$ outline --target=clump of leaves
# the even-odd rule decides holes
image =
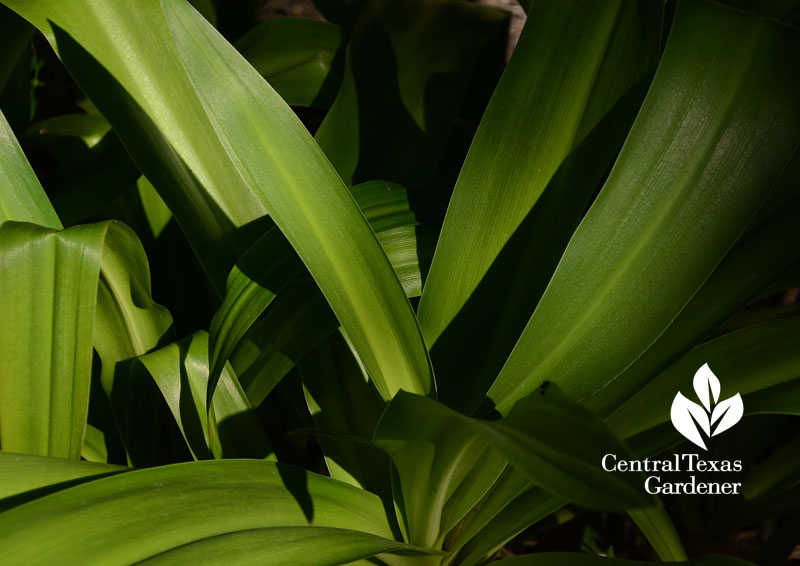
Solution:
[[[26,54],[32,25],[42,33],[90,102],[83,113],[46,118],[20,134],[27,146],[42,148],[56,161],[43,189],[5,118],[0,128],[0,550],[13,563],[117,563],[477,565],[490,561],[509,539],[568,505],[594,510],[628,513],[662,561],[686,561],[687,553],[662,501],[643,492],[641,474],[609,474],[599,466],[604,453],[653,458],[682,440],[669,423],[671,400],[707,362],[748,413],[797,413],[799,322],[790,306],[738,325],[736,315],[754,300],[797,285],[799,204],[796,186],[800,132],[800,34],[763,4],[758,15],[699,0],[681,2],[673,12],[658,1],[533,2],[521,38],[488,101],[505,54],[506,13],[458,0],[318,2],[327,22],[281,19],[263,23],[232,44],[209,23],[234,21],[221,4],[200,3],[204,16],[184,0],[109,2],[98,0],[3,0],[3,16],[18,33],[3,52],[0,79]],[[781,517],[796,494],[793,452],[754,437],[742,443],[752,473],[742,496],[708,508],[686,501],[687,514],[734,531],[738,522]],[[503,561],[519,565],[631,563],[587,554],[536,553]],[[298,433],[318,439],[323,459],[297,455]],[[787,543],[779,528],[764,551],[780,554]],[[720,556],[692,564],[741,564]],[[150,266],[163,302],[153,299]],[[772,434],[783,421],[772,420],[761,432]]]

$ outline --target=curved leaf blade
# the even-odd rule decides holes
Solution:
[[[765,215],[761,223],[750,227],[663,334],[635,361],[621,373],[581,402],[600,415],[608,415],[634,395],[656,375],[710,334],[724,330],[720,325],[738,310],[744,308],[748,302],[757,298],[762,291],[792,269],[800,257],[800,249],[794,244],[800,236],[800,198],[786,204],[779,201],[776,213]],[[782,192],[794,193],[796,176],[791,173],[796,167],[785,170],[780,181]],[[772,193],[766,205],[771,204],[777,193]],[[793,163],[800,162],[796,153]]]
[[[92,359],[92,339],[98,283],[103,246],[109,223],[75,227],[60,232],[27,223],[7,222],[0,226],[0,310],[3,316],[0,326],[0,376],[0,441],[5,451],[79,459],[87,420]]]
[[[307,353],[338,327],[338,322],[316,286],[296,259],[292,260],[287,254],[294,253],[279,231],[275,229],[257,241],[239,261],[229,277],[228,290],[222,305],[212,321],[210,333],[212,346],[211,359],[216,372],[230,358],[254,406],[259,405],[275,384]],[[421,225],[411,210],[407,191],[399,185],[382,181],[370,181],[350,188],[351,194],[373,229],[408,297],[419,296],[424,266],[429,263],[432,251],[433,238],[428,225]],[[285,283],[285,275],[300,272],[304,274],[295,281]],[[262,320],[255,320],[266,310]]]
[[[0,224],[7,221],[29,222],[56,229],[60,229],[62,225],[25,156],[5,117],[0,111],[0,185],[3,189],[0,193]]]
[[[272,527],[222,534],[165,552],[138,563],[146,565],[201,564],[209,566],[224,566],[234,563],[238,565],[292,564],[298,566],[323,566],[352,565],[356,560],[369,558],[382,553],[423,554],[427,552],[404,544],[362,532],[330,527]]]
[[[223,367],[216,392],[213,398],[213,411],[206,405],[209,375],[208,348],[208,334],[202,330],[191,336],[141,357],[134,361],[129,380],[151,379],[155,381],[195,459],[211,458],[263,458],[271,452],[269,443],[235,375],[229,367]]]
[[[164,7],[167,21],[189,77],[213,123],[227,154],[244,180],[264,205],[311,272],[346,331],[382,395],[388,398],[401,389],[426,394],[433,391],[432,372],[415,316],[389,263],[372,231],[341,180],[302,124],[269,86],[213,28],[185,3],[165,0]],[[274,132],[281,132],[285,139],[268,137]],[[302,167],[291,167],[295,163],[302,163]]]
[[[568,9],[557,2],[535,2],[514,52],[482,120],[455,187],[419,308],[420,325],[431,350],[442,402],[470,413],[478,406],[512,350],[544,290],[561,255],[599,183],[621,147],[657,62],[663,7],[657,2],[632,2],[603,0]],[[461,378],[466,371],[474,377],[468,385]]]
[[[303,527],[326,527],[360,532],[392,541],[392,534],[379,499],[375,496],[342,483],[298,469],[267,462],[227,460],[216,462],[198,462],[134,471],[84,484],[40,499],[0,515],[0,545],[6,559],[16,563],[61,562],[64,556],[80,556],[83,561],[99,564],[112,564],[138,562],[177,548],[198,543],[202,545],[214,537],[260,529]]]
[[[463,513],[469,511],[492,486],[507,462],[544,489],[562,499],[592,508],[622,510],[649,506],[655,502],[643,490],[643,478],[635,474],[618,475],[606,473],[600,466],[606,453],[624,454],[630,452],[602,422],[559,391],[555,385],[550,385],[520,401],[509,416],[496,421],[483,421],[464,416],[432,400],[405,393],[398,394],[387,407],[375,432],[374,442],[388,451],[399,473],[403,497],[403,507],[411,542],[429,546],[434,544],[464,515],[460,514],[441,532],[442,509],[447,499],[461,483],[482,482],[480,489],[471,489],[472,501],[461,503]]]
[[[557,381],[569,395],[580,398],[598,389],[631,364],[660,336],[724,257],[766,197],[800,140],[800,79],[790,71],[798,66],[800,35],[788,27],[711,3],[695,2],[679,5],[662,62],[643,106],[605,186],[577,230],[535,312],[489,394],[502,414],[545,379]],[[680,269],[676,269],[676,251],[681,251]]]
[[[749,412],[755,408],[748,399],[776,388],[789,385],[799,377],[797,369],[800,365],[800,353],[797,348],[797,341],[800,336],[800,317],[789,317],[768,322],[727,334],[698,346],[668,367],[606,419],[610,427],[619,435],[626,438],[655,427],[668,421],[669,406],[677,388],[689,389],[695,369],[706,362],[714,366],[716,372],[721,378],[725,391],[736,392],[745,397],[745,410]],[[792,397],[784,395],[790,405]]]
[[[127,471],[124,467],[68,459],[8,453],[4,451],[0,453],[0,500],[16,496],[18,502],[21,495],[29,494],[33,500],[36,496],[47,495],[42,491],[55,490],[73,485],[78,481],[87,481],[111,474]],[[6,510],[8,501],[0,501],[0,510]]]

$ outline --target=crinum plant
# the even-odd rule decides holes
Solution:
[[[786,3],[761,2],[745,11],[706,1],[535,0],[512,56],[492,92],[505,49],[506,13],[458,0],[319,1],[327,21],[272,19],[249,30],[219,4],[170,0],[4,0],[1,79],[9,87],[37,28],[85,95],[84,111],[17,128],[25,144],[54,154],[58,164],[41,186],[5,118],[0,128],[0,555],[8,564],[294,564],[478,565],[492,560],[507,541],[563,509],[627,513],[662,561],[688,560],[664,502],[642,490],[643,475],[606,473],[600,465],[603,455],[653,457],[677,446],[682,438],[669,422],[671,400],[707,362],[743,400],[745,413],[798,414],[799,321],[792,306],[743,310],[750,303],[796,286],[799,260],[796,146],[800,140],[800,38]],[[733,431],[749,465],[743,495],[711,508],[687,500],[682,508],[732,531],[769,517],[778,525],[766,551],[788,556],[781,518],[797,500],[795,440],[775,446]],[[614,558],[548,552],[507,559],[508,566],[615,563]],[[787,421],[774,416],[757,430],[777,437]],[[152,299],[150,266],[165,296],[165,307]],[[716,557],[703,564],[741,564],[737,559]]]

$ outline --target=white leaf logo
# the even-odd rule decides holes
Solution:
[[[707,449],[700,431],[704,432],[706,437],[714,436],[734,426],[743,417],[743,403],[739,393],[718,403],[721,388],[720,381],[705,363],[696,373],[693,380],[693,388],[703,406],[688,399],[681,393],[677,393],[671,408],[671,419],[674,426],[682,435],[702,449]],[[716,422],[716,427],[711,431]]]

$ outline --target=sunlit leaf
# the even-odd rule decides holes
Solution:
[[[796,32],[773,21],[761,19],[711,3],[693,2],[679,4],[663,57],[642,108],[603,189],[572,238],[536,310],[489,394],[502,414],[508,412],[515,401],[536,388],[545,378],[559,383],[569,395],[580,398],[599,390],[632,363],[660,336],[714,270],[747,225],[788,162],[800,137],[800,79],[791,73],[798,63],[800,38]]]

